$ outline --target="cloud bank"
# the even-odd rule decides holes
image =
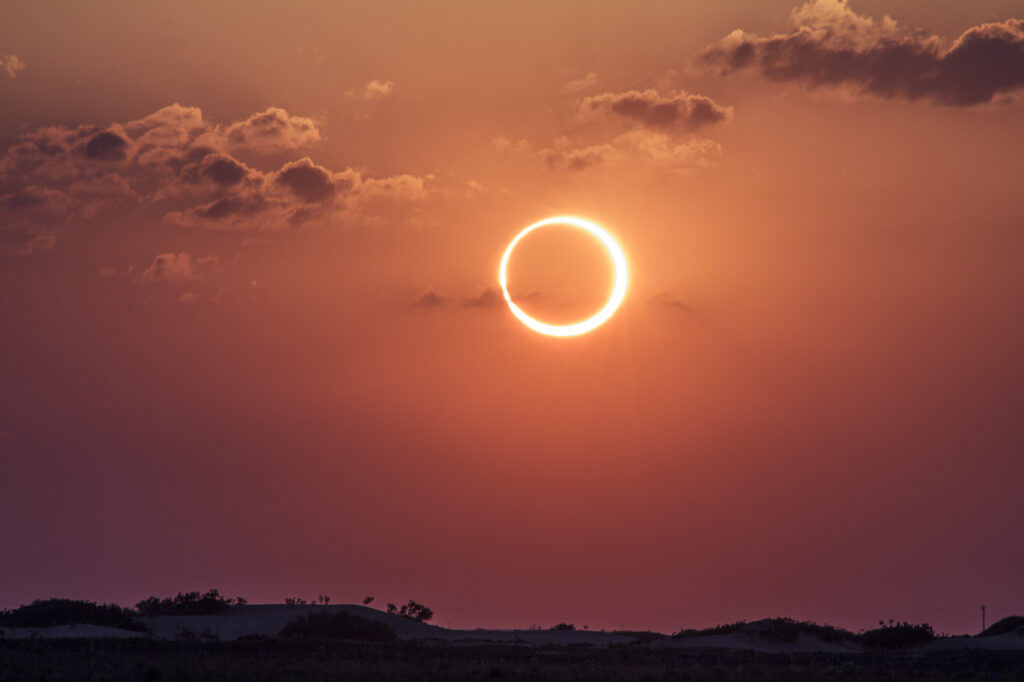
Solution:
[[[813,0],[792,11],[790,31],[770,36],[759,36],[737,30],[699,53],[696,61],[725,75],[746,70],[776,81],[795,81],[812,88],[841,87],[886,99],[920,100],[950,106],[969,106],[987,103],[1024,87],[1024,20],[1014,19],[974,26],[950,43],[937,36],[902,26],[886,15],[880,21],[855,13],[845,0]]]
[[[52,225],[70,218],[90,219],[111,211],[156,210],[165,222],[188,227],[261,230],[287,229],[312,223],[348,220],[362,202],[415,200],[427,196],[426,178],[404,175],[380,178],[367,177],[352,168],[336,171],[317,164],[306,155],[279,165],[281,155],[298,156],[298,151],[324,139],[317,122],[273,107],[236,122],[221,124],[206,120],[199,108],[172,104],[142,118],[103,127],[93,125],[44,127],[21,134],[0,159],[0,229],[19,232],[30,239],[18,252],[24,255],[53,244]]]

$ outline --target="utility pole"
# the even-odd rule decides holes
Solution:
[[[982,633],[985,629],[986,615],[986,607],[987,606],[983,605],[979,608],[981,609],[982,619]]]

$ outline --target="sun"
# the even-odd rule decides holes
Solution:
[[[571,216],[559,216],[545,219],[528,226],[518,233],[504,252],[499,269],[499,282],[504,298],[513,314],[524,324],[535,331],[543,334],[560,337],[577,336],[591,331],[607,321],[614,313],[625,297],[628,281],[628,271],[624,253],[611,235],[602,227],[588,220]],[[550,225],[566,225],[582,229],[597,238],[607,250],[614,266],[615,280],[611,295],[603,308],[591,317],[581,321],[564,325],[552,325],[533,318],[526,313],[513,302],[507,286],[507,265],[516,246],[525,236],[535,230]]]

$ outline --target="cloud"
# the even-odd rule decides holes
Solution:
[[[197,293],[189,291],[181,294],[176,300],[179,304],[189,304],[194,303],[200,299],[200,297]]]
[[[580,99],[575,107],[581,119],[597,120],[601,125],[585,125],[575,139],[564,135],[555,139],[552,145],[540,148],[523,139],[513,140],[503,136],[494,137],[491,145],[504,155],[532,157],[552,171],[579,172],[603,166],[626,164],[640,165],[651,170],[677,172],[713,166],[722,153],[718,142],[695,136],[696,130],[732,119],[733,108],[720,105],[706,96],[679,91],[663,94],[656,89],[652,89],[605,93]]]
[[[536,158],[552,171],[567,172],[579,172],[602,166],[625,164],[639,165],[653,171],[676,173],[711,167],[716,164],[721,155],[721,145],[713,140],[694,136],[676,137],[666,133],[640,127],[628,130],[608,142],[591,145],[576,145],[567,137],[558,138],[552,147],[535,150],[528,145],[508,147],[512,153]]]
[[[492,308],[497,306],[504,305],[504,299],[502,294],[497,288],[491,287],[485,287],[478,295],[469,297],[462,300],[462,305],[469,307]]]
[[[294,150],[321,141],[321,133],[316,123],[310,118],[290,115],[283,108],[271,107],[264,111],[253,115],[243,121],[236,122],[228,126],[223,132],[228,144],[234,147],[261,153],[276,153]]]
[[[102,131],[90,137],[81,149],[84,156],[90,160],[114,162],[124,160],[127,154],[128,143],[123,137],[112,131]]]
[[[307,203],[322,203],[331,199],[336,192],[331,172],[321,166],[316,165],[308,157],[299,161],[288,163],[276,174],[275,182],[287,188],[298,199]]]
[[[502,308],[506,305],[503,295],[497,287],[486,287],[473,294],[451,295],[443,294],[433,287],[426,287],[409,302],[407,307],[422,308],[439,308],[444,307],[485,309]],[[544,300],[559,302],[572,299],[574,293],[571,289],[548,290],[539,290],[535,289],[522,292],[513,292],[512,296],[515,301],[520,302]]]
[[[191,254],[182,252],[183,253],[166,253],[157,255],[151,265],[139,275],[139,281],[148,284],[166,283],[171,284],[181,284],[198,279],[198,275],[195,271]]]
[[[657,294],[651,297],[650,302],[655,307],[678,310],[678,311],[688,313],[692,311],[691,305],[687,303],[681,297],[666,291]]]
[[[1009,96],[1024,87],[1024,20],[1015,19],[973,26],[951,43],[935,35],[902,26],[887,15],[878,21],[854,12],[845,0],[815,0],[792,10],[790,31],[764,37],[737,30],[697,54],[696,61],[724,75],[748,70],[771,80],[800,82],[810,88],[841,87],[886,99],[920,100],[951,106],[968,106],[988,103],[1000,96]]]
[[[636,129],[623,134],[616,141],[618,148],[631,148],[633,157],[650,167],[672,172],[686,172],[715,165],[721,155],[721,144],[709,139],[692,137],[679,141],[664,133],[642,129]]]
[[[446,299],[439,294],[435,289],[429,287],[416,296],[410,305],[412,307],[426,308],[439,307],[445,303]]]
[[[346,93],[347,97],[365,100],[371,100],[383,98],[391,93],[394,87],[394,81],[383,81],[374,79],[364,84],[360,87],[351,89]]]
[[[37,251],[49,250],[54,248],[57,240],[56,234],[52,231],[43,229],[32,234],[20,249],[15,251],[16,255],[26,256],[30,255]]]
[[[644,127],[691,131],[732,118],[732,107],[721,107],[709,97],[680,91],[663,96],[656,88],[615,93],[611,92],[585,98],[580,105],[581,114],[590,114],[599,112],[621,117],[631,123]]]
[[[0,229],[43,234],[47,227],[73,219],[92,219],[112,210],[157,212],[167,224],[215,229],[276,230],[368,218],[360,206],[422,200],[429,195],[429,176],[368,177],[350,167],[336,172],[305,157],[281,162],[279,156],[323,139],[315,120],[272,107],[236,122],[222,124],[206,120],[199,108],[172,104],[141,118],[105,126],[45,126],[20,134],[0,159]],[[26,254],[52,245],[52,232],[23,247]]]
[[[25,63],[16,55],[10,55],[2,54],[0,57],[0,70],[6,72],[8,76],[12,78],[16,77],[17,72],[25,68]]]
[[[567,141],[557,143],[555,148],[547,148],[540,150],[537,154],[541,161],[550,169],[566,171],[580,171],[609,162],[613,157],[616,151],[611,144],[601,144],[575,148],[569,148]]]
[[[568,82],[563,89],[565,92],[574,93],[585,90],[595,85],[598,80],[596,73],[592,72],[588,72],[585,76]]]

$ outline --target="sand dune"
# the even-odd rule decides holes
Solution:
[[[70,625],[47,628],[0,628],[0,636],[11,638],[135,638],[151,636],[160,639],[175,639],[191,636],[212,640],[231,640],[246,636],[276,636],[292,620],[313,612],[341,611],[387,624],[400,639],[411,639],[516,643],[527,645],[580,645],[603,646],[628,644],[635,641],[633,636],[606,632],[579,630],[499,630],[483,629],[465,630],[449,629],[415,621],[359,605],[278,605],[239,605],[215,615],[142,617],[138,619],[151,630],[150,634],[92,625]],[[749,623],[730,633],[676,638],[667,636],[651,641],[649,646],[691,649],[721,649],[770,653],[859,653],[865,650],[862,644],[846,641],[829,642],[808,633],[801,633],[790,641],[780,641],[764,635],[769,620]],[[997,636],[979,637],[943,637],[915,650],[923,652],[962,649],[1003,650],[1024,650],[1024,632],[1017,631]]]

